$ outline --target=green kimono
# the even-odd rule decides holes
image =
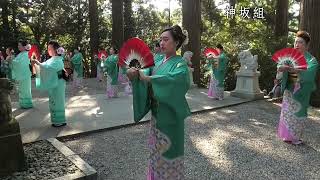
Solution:
[[[75,54],[71,59],[72,64],[74,69],[75,75],[76,73],[77,78],[83,78],[83,55],[79,52]]]
[[[224,96],[224,82],[226,67],[228,60],[224,52],[222,52],[219,57],[220,58],[216,59],[212,62],[210,63],[211,65],[210,68],[212,69],[212,73],[210,83],[208,92],[208,96],[214,98],[222,100]],[[217,61],[217,66],[212,65],[213,62],[216,61]]]
[[[118,95],[118,77],[119,73],[118,62],[118,56],[114,54],[109,56],[108,57],[104,62],[102,66],[103,70],[107,75],[107,90],[106,94],[108,98],[117,97]]]
[[[184,145],[184,121],[186,117],[190,115],[190,110],[185,96],[189,88],[190,84],[188,67],[184,59],[180,56],[171,57],[170,59],[163,63],[163,56],[158,56],[159,59],[155,59],[156,64],[154,68],[147,69],[143,70],[146,75],[151,75],[151,82],[149,83],[136,79],[132,81],[133,91],[134,120],[138,122],[151,110],[152,113],[151,128],[149,139],[149,146],[151,153],[149,163],[148,177],[153,177],[156,179],[182,179],[184,176],[183,167]]]
[[[45,90],[48,91],[49,99],[49,106],[52,124],[56,124],[65,123],[66,120],[65,115],[65,93],[66,83],[64,79],[62,77],[62,71],[64,67],[63,58],[64,57],[59,56],[55,56],[53,57],[52,57],[48,60],[40,64],[39,69],[40,67],[40,73],[37,74],[36,83],[36,87],[41,90]]]
[[[20,107],[24,109],[31,108],[33,107],[31,89],[31,72],[29,67],[30,63],[30,61],[28,57],[28,51],[24,51],[19,53],[17,57],[13,59],[12,64],[12,78],[17,81],[18,85],[19,103]]]
[[[13,54],[12,56],[7,56],[6,59],[1,61],[1,70],[2,76],[3,76],[11,80],[12,80],[12,61],[14,58]]]
[[[104,72],[105,72],[110,76],[112,81],[111,80],[111,85],[117,85],[118,83],[118,73],[119,71],[117,63],[118,63],[118,56],[116,55],[111,55],[104,61],[103,66]]]
[[[162,61],[165,56],[164,54],[160,53],[155,53],[154,56],[154,60],[157,61]],[[156,61],[155,63],[157,63]]]
[[[7,76],[11,81],[12,79],[12,61],[14,58],[13,54],[11,57],[9,55],[6,59],[9,65],[8,74],[8,76]]]
[[[289,141],[295,144],[299,143],[302,136],[305,124],[307,117],[307,110],[309,105],[311,93],[316,89],[315,79],[318,68],[318,63],[315,57],[313,57],[310,53],[306,52],[305,56],[308,65],[307,70],[300,72],[296,74],[292,74],[285,71],[282,76],[282,81],[281,88],[284,93],[279,125],[278,130],[278,135],[281,139],[285,141]]]

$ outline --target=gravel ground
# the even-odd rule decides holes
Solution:
[[[280,110],[279,104],[262,101],[254,102],[193,115],[186,120],[185,151],[185,169],[186,178],[194,180],[229,179],[320,179],[320,126],[319,109],[312,109],[311,116],[308,120],[308,123],[304,138],[305,145],[296,146],[284,143],[278,140],[276,136],[276,127],[278,122]],[[148,152],[147,145],[148,124],[142,124],[134,126],[110,131],[107,131],[65,140],[66,145],[77,153],[98,171],[98,179],[105,180],[120,180],[124,179],[129,180],[145,180]]]
[[[63,176],[68,174],[72,174],[76,172],[81,171],[77,167],[47,141],[39,141],[34,143],[24,145],[24,148],[26,159],[28,169],[25,171],[15,173],[9,177],[0,178],[2,180],[39,180],[52,179]]]

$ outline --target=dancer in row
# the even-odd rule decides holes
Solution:
[[[28,45],[27,41],[19,41],[18,46],[18,48],[20,52],[17,56],[17,57],[12,60],[12,77],[16,82],[18,86],[18,90],[19,102],[20,108],[25,109],[32,108],[33,106],[32,100],[31,85],[31,75],[30,64],[31,66],[30,60],[28,56],[28,51],[27,51],[30,47],[26,46]]]
[[[284,91],[280,119],[278,129],[278,135],[283,141],[294,144],[301,144],[303,140],[301,140],[305,126],[305,123],[307,119],[307,109],[309,105],[311,93],[315,90],[316,86],[315,81],[316,74],[318,70],[318,62],[314,56],[313,56],[307,51],[310,44],[311,38],[307,32],[303,31],[299,31],[296,36],[294,47],[302,53],[303,53],[305,58],[307,62],[307,70],[296,69],[292,67],[288,66],[284,66],[278,67],[278,79],[281,79],[281,86],[283,93]]]
[[[71,58],[71,61],[73,69],[73,87],[76,88],[78,87],[79,88],[83,87],[83,57],[82,53],[80,53],[78,49],[76,49],[74,50],[74,54]]]
[[[177,180],[184,179],[184,119],[191,114],[185,96],[190,86],[188,66],[182,57],[177,55],[176,51],[184,44],[186,37],[183,33],[180,27],[177,25],[164,30],[161,35],[160,41],[161,50],[164,56],[155,56],[155,67],[139,71],[137,68],[130,68],[127,72],[128,76],[132,82],[133,92],[134,117],[135,121],[139,121],[151,110],[152,115],[149,142],[150,154],[148,172],[148,180]]]
[[[210,69],[211,67],[212,72],[210,80],[209,88],[208,92],[208,96],[211,98],[213,98],[219,100],[223,100],[224,96],[224,81],[227,63],[228,61],[228,57],[227,59],[225,52],[224,54],[224,49],[222,45],[218,43],[217,47],[219,51],[219,55],[216,57],[212,56],[208,58],[210,66],[209,64]]]
[[[39,60],[33,59],[33,61],[37,64],[39,69],[37,75],[36,83],[36,87],[41,90],[47,90],[49,97],[49,107],[52,125],[52,126],[57,127],[66,126],[65,107],[65,97],[66,79],[66,75],[64,69],[63,55],[64,51],[56,41],[50,41],[47,46],[48,52],[51,58],[44,62],[40,64]]]
[[[118,76],[119,74],[117,49],[115,47],[111,47],[109,51],[110,54],[104,62],[102,67],[106,76],[107,76],[107,89],[106,94],[108,98],[113,98],[118,97]]]

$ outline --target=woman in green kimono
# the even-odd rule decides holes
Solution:
[[[194,68],[192,68],[192,61],[191,61],[193,54],[194,53],[190,51],[186,51],[186,53],[185,51],[183,57],[187,64],[189,68],[190,85],[190,88],[195,86],[194,82],[193,81],[193,76]]]
[[[316,74],[318,70],[318,63],[315,57],[312,56],[307,50],[311,39],[308,33],[304,31],[299,31],[296,36],[294,47],[304,54],[308,65],[307,70],[304,71],[290,67],[278,67],[278,73],[282,73],[282,83],[281,87],[284,92],[280,118],[278,129],[278,137],[284,141],[290,143],[297,145],[302,143],[301,138],[303,134],[305,123],[307,119],[307,109],[309,105],[311,93],[315,90],[316,86],[315,81]]]
[[[121,83],[123,87],[124,85],[124,92],[126,96],[127,94],[127,96],[132,94],[132,91],[131,84],[127,76],[127,70],[124,66],[123,68],[119,68],[119,73],[118,80],[119,84]]]
[[[83,57],[82,53],[80,53],[78,49],[75,49],[74,52],[74,54],[71,59],[71,62],[74,69],[73,70],[73,87],[76,88],[76,87],[80,88],[82,87],[83,73]]]
[[[3,78],[7,78],[8,71],[9,67],[9,64],[8,63],[2,54],[1,50],[0,52],[0,77]]]
[[[31,89],[31,81],[30,60],[28,54],[27,47],[28,45],[26,41],[20,41],[18,44],[18,48],[20,52],[17,56],[17,57],[13,59],[12,64],[12,77],[16,82],[18,84],[19,104],[22,109],[26,109],[31,108],[33,107]]]
[[[12,61],[14,58],[14,53],[13,49],[9,47],[9,48],[6,49],[6,53],[7,55],[6,60],[8,64],[8,68],[7,77],[8,79],[12,80]]]
[[[111,47],[109,51],[110,54],[104,62],[102,66],[103,70],[107,77],[107,87],[106,94],[108,98],[111,98],[118,97],[118,74],[119,76],[118,60],[117,49],[113,47]]]
[[[224,96],[224,82],[226,67],[228,60],[224,52],[223,47],[221,44],[218,44],[217,47],[220,51],[220,55],[217,57],[213,57],[209,58],[209,61],[211,61],[212,74],[211,76],[209,88],[208,93],[208,97],[213,98],[219,100],[223,100]]]
[[[133,91],[134,120],[138,122],[151,110],[152,115],[149,142],[150,156],[147,176],[148,180],[179,180],[184,179],[184,121],[186,117],[190,115],[190,110],[185,96],[189,88],[189,73],[187,64],[181,56],[176,55],[176,51],[185,43],[186,37],[183,33],[180,27],[176,25],[163,31],[160,38],[161,51],[166,55],[163,58],[159,56],[160,59],[155,59],[155,66],[152,68],[141,70],[134,68],[130,68],[127,72],[129,79],[132,81]]]
[[[65,93],[66,83],[63,77],[63,71],[64,67],[63,56],[59,56],[63,54],[63,50],[58,43],[54,41],[50,41],[48,44],[48,52],[51,58],[41,64],[38,60],[34,60],[37,65],[39,65],[38,68],[36,82],[36,87],[40,89],[40,90],[44,90],[48,91],[49,99],[49,106],[52,126],[57,127],[66,126],[65,109]]]

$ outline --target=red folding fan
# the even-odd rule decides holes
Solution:
[[[204,56],[207,58],[211,56],[215,57],[219,56],[220,52],[218,49],[210,48],[206,48],[204,51]]]
[[[106,51],[105,50],[101,50],[100,52],[99,50],[98,57],[101,61],[102,57],[104,59],[108,57],[108,55]]]
[[[40,61],[40,52],[37,46],[36,45],[32,45],[31,48],[28,53],[28,56],[30,60],[34,60],[35,59]]]
[[[272,56],[272,60],[282,66],[291,66],[296,69],[300,69],[305,70],[307,69],[307,63],[303,53],[302,54],[299,50],[292,48],[285,48],[278,51]]]
[[[37,71],[35,64],[36,63],[31,60],[36,60],[40,61],[40,52],[37,46],[36,45],[32,45],[31,48],[28,53],[28,56],[31,62],[32,71],[32,75],[35,75]]]
[[[124,43],[124,44],[120,50],[118,63],[120,67],[128,67],[147,68],[153,66],[154,66],[154,60],[153,55],[149,48],[141,39],[137,38],[132,38],[128,40]]]

